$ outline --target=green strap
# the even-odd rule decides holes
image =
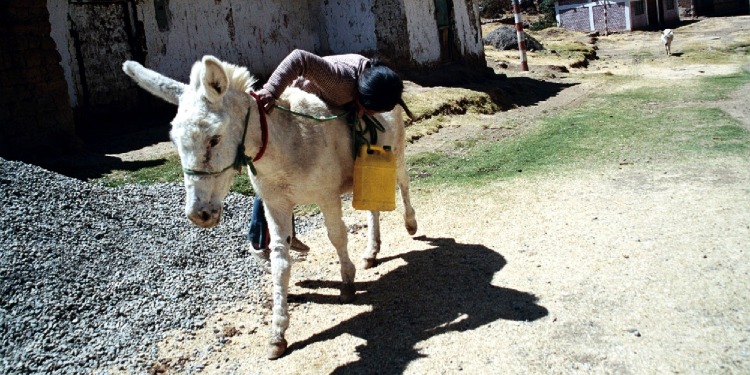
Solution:
[[[234,168],[234,164],[233,164],[217,172],[213,172],[196,170],[185,168],[183,168],[183,173],[188,174],[186,175],[201,176],[217,175],[226,171],[231,168]]]
[[[195,170],[182,167],[183,173],[194,176],[208,176],[220,174],[232,168],[241,173],[242,165],[247,165],[253,175],[256,175],[257,173],[251,159],[245,155],[245,150],[244,141],[247,131],[250,114],[250,109],[249,107],[245,117],[245,123],[241,140],[237,148],[237,152],[234,161],[228,166],[218,172]]]
[[[373,116],[372,116],[366,114],[362,116],[364,127],[360,126],[360,119],[356,116],[351,116],[348,120],[352,129],[353,157],[355,160],[361,147],[361,146],[366,144],[369,150],[371,145],[377,143],[377,131],[384,132],[385,130],[384,126]],[[365,133],[370,133],[370,138],[365,137]]]
[[[361,126],[356,110],[351,109],[341,114],[328,116],[315,116],[304,113],[294,111],[275,103],[274,107],[297,116],[321,122],[325,122],[345,117],[347,118],[347,122],[350,126],[352,131],[352,148],[353,158],[356,159],[361,145],[366,144],[369,148],[371,144],[377,143],[377,131],[384,132],[385,128],[376,118],[365,114],[362,117],[365,127]],[[365,138],[365,133],[370,133],[370,139]]]

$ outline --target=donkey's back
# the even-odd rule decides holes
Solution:
[[[264,168],[261,162],[257,167],[267,172],[258,174],[256,182],[263,198],[281,193],[289,195],[294,204],[320,203],[319,200],[340,199],[340,195],[352,191],[354,162],[353,151],[353,125],[347,119],[346,110],[338,107],[330,107],[316,96],[296,88],[287,88],[277,103],[289,111],[277,108],[269,116],[277,131],[272,133],[279,139],[270,139],[269,142],[278,146],[275,150],[278,154],[268,156],[275,159],[271,168]],[[385,129],[378,132],[376,145],[390,146],[398,165],[404,166],[404,125],[400,108],[376,116]]]

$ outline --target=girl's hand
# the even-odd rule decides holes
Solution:
[[[259,100],[259,104],[264,108],[265,112],[270,114],[274,108],[275,100],[274,96],[266,89],[261,89],[256,92]]]

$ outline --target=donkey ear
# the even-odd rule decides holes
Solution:
[[[179,98],[185,90],[186,85],[144,67],[136,61],[127,61],[123,63],[123,71],[128,75],[140,86],[156,96],[170,103],[177,105]]]
[[[203,93],[207,100],[213,103],[219,102],[228,89],[228,78],[221,61],[214,57],[208,55],[203,57],[202,61],[203,65],[202,73],[200,79],[203,89]]]

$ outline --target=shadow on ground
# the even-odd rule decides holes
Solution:
[[[137,160],[127,161],[113,155],[141,149],[159,143],[169,141],[169,130],[168,121],[157,124],[148,124],[135,129],[112,130],[96,132],[91,131],[79,135],[84,144],[84,148],[75,154],[63,155],[53,158],[47,158],[30,162],[66,176],[86,181],[86,180],[100,178],[115,170],[134,171],[142,168],[158,166],[164,163],[166,159]]]
[[[496,105],[504,110],[508,110],[517,107],[525,107],[535,105],[557,95],[562,91],[567,88],[577,85],[577,83],[565,83],[539,80],[527,77],[513,77],[493,82],[478,83],[466,85],[466,88],[487,93]]]
[[[140,149],[144,147],[163,142],[169,141],[169,120],[166,119],[158,123],[144,124],[140,128],[130,130],[126,129],[95,133],[93,132],[81,135],[81,137],[87,146],[88,151],[101,154],[118,154]]]
[[[422,87],[450,87],[463,88],[488,94],[494,104],[503,111],[518,107],[535,105],[557,95],[566,88],[576,85],[578,83],[566,83],[541,80],[528,77],[508,77],[504,74],[495,73],[491,68],[471,70],[461,66],[447,65],[425,73],[411,74],[406,78]]]
[[[136,171],[143,168],[159,166],[165,163],[166,159],[161,159],[137,161],[124,161],[116,157],[87,152],[78,155],[62,157],[52,161],[42,161],[37,163],[33,163],[51,171],[73,178],[86,181],[103,177],[115,170],[130,171]]]
[[[402,373],[410,362],[422,356],[415,347],[418,343],[447,332],[471,330],[499,320],[533,321],[548,315],[547,309],[537,304],[537,298],[529,293],[491,285],[492,277],[506,265],[505,259],[496,252],[482,245],[456,243],[454,239],[417,237],[435,247],[428,250],[412,251],[398,256],[382,259],[381,263],[399,258],[408,263],[384,275],[377,281],[356,283],[357,293],[355,304],[372,306],[372,311],[355,316],[335,326],[289,346],[288,351],[303,350],[307,345],[332,339],[343,334],[350,334],[366,340],[367,344],[357,347],[360,359],[335,369],[335,374],[370,373],[376,368],[378,373]],[[294,302],[338,303],[336,296],[307,293],[288,297]],[[337,288],[339,283],[330,281],[308,280],[297,284],[305,288]]]

